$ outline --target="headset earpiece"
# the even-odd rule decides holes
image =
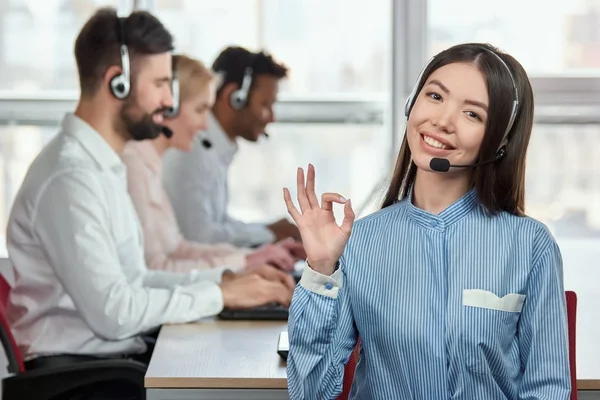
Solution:
[[[125,43],[124,28],[124,24],[122,18],[118,18],[119,28],[119,39],[121,42],[120,50],[121,66],[122,69],[121,73],[110,79],[110,91],[117,99],[122,100],[126,98],[130,93],[131,88],[130,83],[130,62],[128,48]]]
[[[240,88],[231,93],[230,102],[231,107],[238,111],[244,108],[247,103],[250,88],[252,83],[253,76],[253,71],[251,67],[247,67],[245,71],[243,79]]]
[[[180,103],[180,87],[178,77],[174,68],[172,81],[171,86],[172,95],[173,99],[173,105],[169,108],[163,112],[165,117],[172,118],[176,117],[179,113]]]
[[[496,153],[496,160],[501,160],[499,159],[503,158],[506,153],[506,145],[502,146],[501,146]]]

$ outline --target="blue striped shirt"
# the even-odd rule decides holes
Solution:
[[[344,367],[359,337],[361,342],[358,362],[350,399],[442,400],[502,400],[506,399],[567,400],[571,392],[566,311],[561,255],[555,240],[543,224],[531,218],[502,213],[492,216],[485,213],[472,190],[440,214],[434,215],[417,208],[407,198],[356,222],[350,239],[340,260],[340,269],[331,276],[320,275],[307,267],[293,297],[288,325],[289,332],[288,385],[290,399],[333,399],[341,392]]]

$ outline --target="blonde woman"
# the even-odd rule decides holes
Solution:
[[[291,240],[282,241],[276,244],[266,245],[256,250],[238,248],[228,244],[203,244],[186,241],[181,234],[171,205],[164,189],[162,178],[162,157],[169,148],[181,151],[189,151],[198,132],[206,128],[209,113],[214,102],[215,90],[215,78],[211,71],[198,61],[183,55],[174,55],[173,59],[174,71],[174,106],[164,124],[168,133],[153,140],[129,142],[122,153],[122,158],[127,166],[128,182],[128,189],[143,229],[146,262],[149,268],[181,272],[196,269],[206,269],[214,267],[226,267],[235,272],[252,270],[266,264],[271,264],[281,269],[291,271],[295,262],[304,255],[301,245]]]

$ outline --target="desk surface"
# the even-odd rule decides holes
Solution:
[[[277,353],[278,338],[281,331],[287,330],[287,323],[283,321],[222,321],[215,319],[208,319],[192,324],[162,326],[145,378],[145,388],[236,388],[287,389],[286,366]]]
[[[145,379],[145,388],[228,388],[287,389],[286,366],[276,352],[279,334],[288,329],[285,321],[223,321],[216,319],[207,319],[194,324],[164,326],[161,330]],[[577,383],[578,390],[600,390],[600,380],[581,379]]]

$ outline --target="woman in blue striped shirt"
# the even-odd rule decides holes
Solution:
[[[298,169],[298,210],[284,188],[287,209],[299,227],[307,255],[307,266],[295,291],[290,312],[289,329],[288,387],[291,399],[333,399],[341,392],[344,366],[360,337],[359,359],[350,398],[357,399],[440,400],[569,399],[570,390],[566,312],[561,255],[553,237],[543,224],[524,215],[525,156],[533,124],[534,99],[527,73],[513,57],[485,44],[462,44],[441,52],[426,64],[406,104],[407,128],[395,170],[381,210],[355,222],[350,201],[334,193],[323,193],[320,205],[314,190],[315,168],[309,165],[306,183],[303,169]],[[344,220],[339,227],[332,213],[332,203],[344,203]]]

